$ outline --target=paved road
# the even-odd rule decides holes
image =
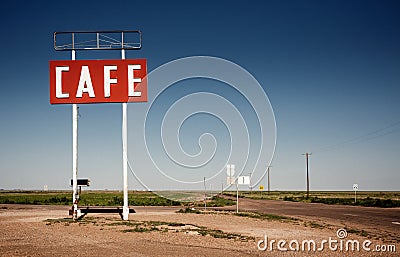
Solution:
[[[241,211],[255,211],[264,213],[304,218],[317,221],[323,221],[329,224],[340,224],[349,228],[353,228],[359,230],[364,230],[373,235],[380,235],[400,242],[400,208],[381,208],[367,207],[336,205],[330,205],[315,203],[309,203],[282,201],[264,200],[257,200],[242,198],[239,201],[239,207]],[[230,209],[235,209],[235,206],[231,206]]]

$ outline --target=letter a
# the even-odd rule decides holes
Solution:
[[[77,98],[81,98],[84,92],[89,94],[89,97],[94,98],[95,96],[89,70],[88,66],[82,66],[78,87],[76,95]],[[86,88],[85,86],[86,84]]]

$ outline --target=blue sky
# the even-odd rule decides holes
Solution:
[[[0,14],[1,38],[0,61],[0,116],[0,189],[41,189],[46,184],[51,189],[69,189],[68,182],[71,176],[71,107],[67,105],[50,105],[48,60],[70,59],[69,53],[53,51],[53,31],[140,29],[143,33],[143,50],[127,52],[127,58],[147,58],[149,72],[167,62],[184,57],[202,55],[219,57],[240,65],[256,78],[268,96],[275,114],[277,130],[277,143],[271,171],[271,185],[273,190],[305,190],[305,160],[301,153],[312,152],[310,163],[311,190],[352,190],[352,183],[358,183],[360,190],[399,190],[400,170],[398,159],[400,152],[400,15],[399,1],[199,1],[195,2],[179,1],[123,1],[110,5],[108,1],[36,2],[12,1],[1,7]],[[79,149],[79,175],[93,179],[93,189],[120,189],[122,184],[121,143],[121,108],[119,104],[97,104],[80,106]],[[77,52],[77,59],[120,59],[120,52]],[[130,175],[130,189],[141,187]],[[190,141],[185,141],[184,145],[190,153]],[[214,126],[224,130],[217,121]]]

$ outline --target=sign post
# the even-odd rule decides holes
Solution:
[[[123,210],[122,219],[124,220],[128,220],[129,218],[128,187],[127,168],[128,170],[127,141],[127,103],[123,101],[122,106],[122,140],[123,162]],[[121,48],[121,59],[125,61],[125,50]],[[122,34],[122,43],[123,41],[123,32]]]
[[[231,185],[236,184],[236,203],[237,201],[236,208],[236,213],[238,213],[238,198],[239,200],[238,193],[238,183],[234,176],[235,172],[235,165],[233,164],[227,164],[227,185]]]
[[[357,199],[358,184],[353,184],[353,188],[355,195],[355,204]]]
[[[231,185],[235,183],[235,177],[234,179],[235,169],[235,165],[227,164],[227,185]]]
[[[260,194],[261,196],[262,194],[263,189],[264,191],[264,186],[262,185],[259,186]]]
[[[238,194],[238,185],[250,185],[250,176],[239,176],[237,179],[236,183],[237,189],[237,206],[236,211],[238,214],[239,210],[239,206],[238,199],[239,199]]]
[[[50,104],[72,104],[72,131],[73,137],[72,148],[72,177],[73,199],[72,215],[74,219],[80,218],[81,212],[78,207],[79,199],[78,185],[77,181],[78,171],[78,104],[99,103],[122,103],[122,149],[123,171],[123,202],[122,215],[123,220],[128,220],[130,211],[128,205],[128,183],[127,172],[128,166],[127,143],[127,102],[147,102],[147,63],[145,59],[125,59],[125,50],[136,50],[141,49],[141,32],[137,30],[126,30],[124,31],[95,31],[61,32],[54,32],[54,50],[59,51],[71,51],[72,56],[71,61],[50,61]],[[121,60],[82,60],[76,61],[75,50],[121,50]]]

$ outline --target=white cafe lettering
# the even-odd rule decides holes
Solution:
[[[89,66],[82,66],[81,69],[79,81],[77,88],[76,95],[75,93],[76,98],[82,98],[83,94],[87,93],[90,98],[94,98],[96,97],[92,82],[90,73]],[[127,79],[128,95],[130,97],[141,97],[141,92],[135,90],[134,83],[141,83],[141,78],[134,78],[134,70],[140,70],[142,65],[128,65]],[[117,84],[117,78],[111,78],[111,71],[117,71],[117,66],[113,65],[106,65],[103,70],[104,72],[104,97],[108,99],[111,95],[111,84]],[[62,74],[65,72],[69,72],[69,66],[62,66],[58,67],[55,67],[56,83],[56,98],[69,98],[69,92],[63,92],[62,81]]]

